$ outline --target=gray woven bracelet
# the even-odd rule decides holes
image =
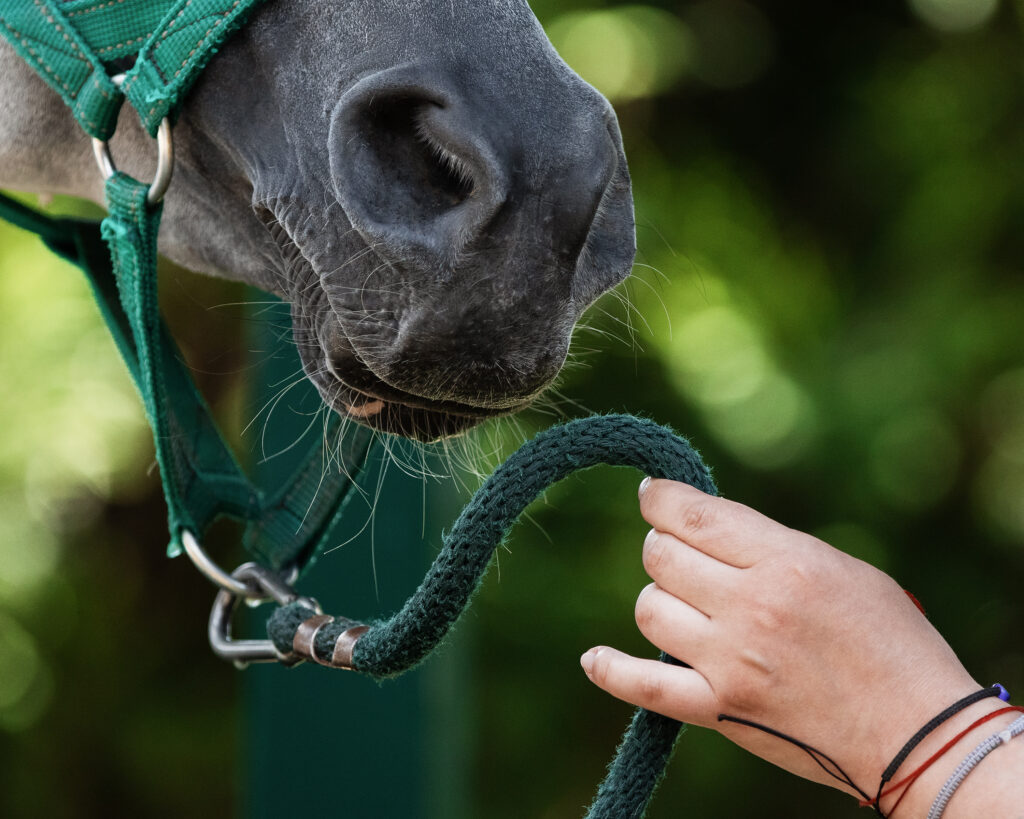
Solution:
[[[1008,742],[1013,738],[1024,732],[1024,716],[1020,716],[1006,729],[993,735],[980,743],[962,762],[945,783],[937,795],[926,819],[940,819],[954,793],[971,771],[979,764],[981,760],[997,747]]]

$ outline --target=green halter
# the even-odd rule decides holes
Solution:
[[[246,521],[245,547],[262,563],[274,569],[303,568],[326,546],[324,541],[351,493],[351,478],[335,472],[323,475],[321,458],[312,453],[284,488],[269,495],[250,481],[222,437],[160,317],[157,298],[156,239],[162,211],[161,199],[173,165],[169,122],[178,114],[183,98],[206,62],[260,0],[0,0],[0,31],[70,107],[78,123],[93,139],[105,176],[108,217],[101,223],[49,218],[0,195],[0,216],[39,235],[51,249],[80,267],[88,277],[101,310],[140,393],[152,428],[168,513],[172,556],[184,547],[203,558],[197,543],[214,520],[225,515]],[[129,99],[150,135],[161,134],[158,178],[151,187],[115,170],[106,148],[125,98]],[[362,463],[370,445],[371,434],[359,429],[346,436],[344,456],[350,464]],[[121,77],[108,75],[134,59],[134,65]],[[336,434],[339,422],[333,417],[329,434]]]

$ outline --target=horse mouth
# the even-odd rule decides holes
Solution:
[[[402,392],[381,381],[377,389],[367,388],[366,381],[376,378],[367,369],[358,376],[360,387],[356,387],[331,372],[326,375],[331,381],[325,384],[319,378],[317,384],[325,400],[334,411],[363,425],[379,431],[425,442],[431,442],[461,434],[488,419],[516,412],[527,405],[529,400],[506,408],[495,409],[475,407],[457,402],[433,400]]]
[[[359,423],[377,430],[427,442],[460,434],[488,419],[514,413],[526,407],[535,396],[523,398],[507,398],[496,405],[480,406],[450,399],[423,396],[408,392],[380,378],[354,352],[344,357],[344,366],[332,362],[331,356],[327,355],[317,383],[323,397],[336,412]]]
[[[500,387],[480,405],[447,398],[442,394],[427,396],[405,390],[378,376],[357,352],[343,328],[345,324],[328,301],[317,265],[308,258],[299,242],[293,239],[285,226],[285,219],[278,220],[268,207],[257,211],[279,248],[283,266],[291,272],[290,280],[305,283],[306,303],[300,298],[292,298],[292,330],[303,368],[326,405],[340,416],[375,430],[424,442],[432,442],[459,435],[489,419],[515,413],[529,405],[540,391],[529,394],[504,394]],[[365,322],[368,317],[352,307],[355,322]],[[414,361],[405,366],[416,366]]]

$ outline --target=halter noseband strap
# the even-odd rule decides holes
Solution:
[[[136,109],[146,130],[154,137],[163,119],[175,117],[185,96],[211,56],[262,0],[124,0],[114,3],[89,0],[0,0],[0,32],[70,107],[80,126],[93,138],[106,141],[113,135],[122,103],[126,97]],[[134,66],[127,73],[122,93],[111,80],[117,66],[134,61]]]

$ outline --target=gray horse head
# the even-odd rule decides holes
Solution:
[[[305,371],[331,408],[379,429],[426,440],[457,433],[484,419],[524,407],[553,380],[566,356],[572,328],[586,306],[629,274],[635,248],[630,182],[615,115],[607,102],[557,56],[525,0],[283,0],[264,4],[205,70],[174,130],[179,162],[165,217],[162,251],[195,269],[248,281],[282,296],[292,304],[294,335]]]

